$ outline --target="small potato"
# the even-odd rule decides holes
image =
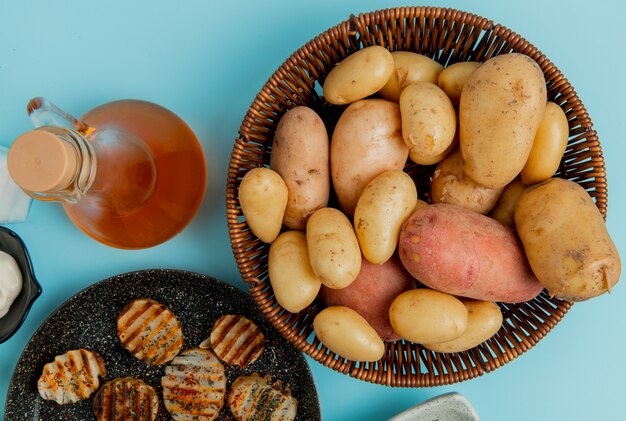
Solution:
[[[567,145],[569,134],[569,128],[567,118],[561,107],[553,102],[548,101],[546,107],[543,118],[535,136],[530,154],[526,163],[521,172],[521,179],[524,184],[529,185],[537,183],[548,179],[552,177],[558,168]]]
[[[266,243],[271,243],[278,235],[281,229],[288,198],[288,189],[281,176],[269,168],[254,168],[245,174],[239,186],[239,200],[244,217],[253,234]]]
[[[445,203],[463,207],[482,214],[486,214],[496,203],[503,189],[492,189],[478,185],[472,180],[465,176],[463,169],[463,159],[459,148],[457,148],[439,163],[433,174],[431,182],[431,199],[433,203]]]
[[[524,166],[530,153],[535,135],[543,117],[547,99],[545,78],[541,69],[533,59],[517,52],[497,56],[486,61],[470,75],[463,89],[459,105],[460,127],[460,142],[464,163],[464,173],[477,183],[490,188],[502,188],[512,181],[520,172]]]
[[[445,342],[458,338],[466,331],[468,324],[468,312],[462,302],[453,296],[442,292],[424,288],[425,289],[416,289],[402,293],[392,302],[389,312],[390,320],[394,330],[405,340],[421,344]]]
[[[450,341],[436,344],[423,344],[426,348],[436,352],[447,353],[452,353],[465,351],[475,347],[492,337],[501,328],[503,321],[502,313],[498,305],[489,301],[481,301],[462,299],[468,313],[468,325],[466,331],[459,337]]]
[[[390,78],[394,69],[394,63],[392,55],[388,50],[380,46],[370,46],[351,54],[333,68],[326,77],[323,86],[323,93],[325,98],[329,103],[337,105],[349,104],[369,96],[380,90]]]
[[[439,75],[437,83],[440,88],[447,94],[454,106],[458,106],[459,104],[462,90],[469,77],[481,64],[477,62],[458,62],[446,67]]]
[[[456,129],[456,113],[452,104],[447,96],[437,85],[427,82],[416,82],[405,88],[400,97],[400,106],[402,122],[402,137],[410,149],[410,157],[413,162],[422,165],[428,165],[433,163],[433,157],[440,156],[449,148],[453,141]]]
[[[330,288],[344,288],[351,284],[359,273],[361,266],[361,253],[356,235],[351,223],[341,211],[331,208],[322,208],[314,213],[309,219],[306,230],[306,238],[310,261],[314,272],[322,283]]]
[[[354,216],[354,224],[357,237],[364,257],[373,264],[384,264],[394,253],[397,246],[401,226],[414,210],[417,204],[417,190],[414,182],[403,170],[391,170],[382,173],[375,178],[366,186],[357,203]]]
[[[274,293],[279,304],[289,312],[296,313],[310,305],[316,298],[321,286],[321,282],[313,271],[309,258],[305,233],[297,231],[289,231],[281,233],[270,247],[268,258],[269,279]]]
[[[417,53],[404,51],[396,51],[391,53],[394,63],[394,70],[386,84],[379,92],[382,97],[388,100],[398,102],[402,91],[412,83],[420,81],[437,84],[438,77],[444,68],[442,65],[428,57]]]
[[[401,127],[400,109],[397,103],[379,99],[370,99],[355,102],[345,109],[338,121],[332,136],[331,147],[331,173],[333,186],[341,208],[349,217],[353,216],[356,204],[365,186],[375,177],[386,170],[403,169],[406,163],[409,149],[402,138]]]
[[[521,181],[518,177],[505,187],[496,204],[489,214],[490,217],[515,230],[515,225],[514,216],[515,206],[520,195],[523,193],[527,186],[521,182]]]
[[[584,188],[572,181],[554,178],[527,188],[517,201],[515,212],[515,225],[534,273],[552,296],[570,301],[582,301],[599,295],[611,290],[618,280],[621,272],[621,261],[617,250],[607,230],[603,218],[591,197]]]
[[[329,197],[330,183],[329,139],[324,123],[316,113],[308,107],[300,106],[287,111],[279,121],[274,138],[270,158],[270,167],[282,177],[288,189],[288,200],[283,223],[289,229],[304,231],[309,216],[316,210],[327,206]]]
[[[345,288],[341,289],[332,289],[322,286],[320,296],[323,302],[328,306],[334,306],[341,305],[351,308],[361,315],[376,331],[383,341],[394,341],[401,338],[394,332],[389,319],[389,309],[393,300],[401,293],[415,288],[417,282],[403,267],[398,257],[395,255],[381,266],[369,263],[366,259],[362,259],[361,269],[355,281]]]
[[[457,206],[445,204],[434,204],[429,206],[418,208],[403,225],[399,241],[399,255],[406,270],[423,284],[440,291],[456,295],[480,300],[513,303],[527,301],[537,296],[544,289],[531,270],[523,248],[513,231],[491,218]]]
[[[377,361],[383,357],[385,349],[384,343],[373,328],[368,324],[366,320],[355,311],[343,306],[331,306],[321,311],[315,318],[313,322],[313,327],[316,335],[325,346],[341,357],[354,361]]]

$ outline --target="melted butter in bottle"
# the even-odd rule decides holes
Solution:
[[[39,128],[20,136],[11,148],[8,159],[10,173],[18,185],[36,199],[61,201],[68,216],[83,231],[97,240],[114,247],[132,249],[151,247],[167,240],[177,234],[190,222],[202,201],[206,184],[206,170],[203,152],[193,132],[178,116],[163,107],[145,101],[127,100],[112,102],[89,111],[79,120],[74,119],[43,99],[35,98],[29,105],[30,116]]]

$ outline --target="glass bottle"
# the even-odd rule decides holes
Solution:
[[[192,219],[203,198],[206,185],[206,166],[201,146],[191,129],[174,113],[156,104],[137,100],[124,100],[108,103],[92,109],[79,119],[74,118],[43,98],[35,98],[28,103],[28,113],[36,128],[18,137],[10,148],[7,158],[10,175],[23,190],[36,199],[44,201],[59,201],[74,224],[93,238],[110,246],[127,249],[147,248],[162,243],[180,232]]]

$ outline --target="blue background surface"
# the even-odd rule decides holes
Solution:
[[[118,98],[140,98],[166,106],[186,120],[202,142],[209,169],[207,194],[198,215],[184,232],[163,245],[142,251],[125,251],[109,248],[90,239],[71,224],[58,204],[34,203],[26,223],[9,225],[25,240],[44,291],[17,335],[0,346],[0,413],[4,412],[4,397],[18,356],[37,327],[66,299],[91,284],[112,275],[137,269],[163,267],[185,269],[209,274],[245,289],[230,250],[225,215],[225,175],[232,144],[245,112],[263,83],[292,52],[321,32],[354,14],[394,6],[417,5],[402,1],[218,1],[16,1],[0,0],[0,145],[8,146],[16,136],[31,128],[24,106],[31,97],[44,96],[77,117],[94,106]],[[618,285],[613,293],[573,307],[562,322],[532,350],[489,375],[451,386],[425,389],[394,389],[362,382],[337,373],[309,359],[318,388],[324,420],[383,420],[425,399],[448,391],[460,391],[470,400],[483,420],[584,420],[625,419],[626,408],[624,394],[626,331],[626,285]],[[608,172],[609,196],[608,227],[622,255],[626,257],[626,231],[623,220],[626,211],[626,148],[623,134],[625,86],[624,81],[624,3],[619,1],[556,1],[534,0],[515,2],[492,1],[431,2],[427,5],[453,7],[485,16],[523,35],[553,61],[573,84],[592,118],[602,144]]]

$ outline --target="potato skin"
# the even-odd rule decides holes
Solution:
[[[477,346],[492,337],[501,328],[503,321],[502,313],[498,305],[492,302],[466,299],[461,299],[468,312],[468,323],[467,328],[463,334],[457,338],[450,341],[436,344],[423,344],[426,348],[436,352],[447,353],[463,352]]]
[[[477,62],[458,62],[446,67],[439,75],[437,82],[438,86],[447,94],[454,106],[458,106],[460,101],[462,90],[469,77],[481,64]]]
[[[552,177],[558,168],[567,145],[569,134],[569,127],[567,118],[561,107],[553,102],[548,101],[546,107],[543,118],[535,136],[532,148],[527,161],[521,172],[521,179],[524,184],[529,185],[534,184],[548,179]]]
[[[553,178],[526,189],[517,202],[515,213],[516,227],[533,271],[551,295],[568,301],[582,301],[599,295],[610,290],[618,281],[621,271],[621,260],[615,245],[606,229],[606,225],[598,209],[585,189],[572,181],[557,178]]]
[[[529,57],[518,53],[511,53],[494,57],[484,63],[470,75],[463,89],[460,101],[460,141],[465,173],[478,184],[492,188],[501,188],[505,186],[517,176],[524,166],[531,150],[536,132],[543,117],[547,99],[544,75],[536,62]]]
[[[254,168],[245,174],[240,184],[238,195],[241,208],[247,223],[253,234],[266,243],[271,243],[279,234],[282,226],[282,222],[288,198],[288,188],[278,173],[268,168]]]
[[[288,200],[283,223],[287,228],[304,231],[309,216],[316,210],[327,206],[329,197],[330,183],[329,139],[324,123],[315,111],[307,107],[301,106],[287,111],[279,121],[274,138],[270,158],[270,167],[282,177],[288,189]]]
[[[306,230],[306,239],[310,262],[314,272],[322,283],[330,288],[344,288],[351,284],[359,273],[361,265],[361,253],[356,235],[350,221],[341,211],[331,208],[322,208],[315,212],[309,219]]]
[[[460,149],[458,148],[453,151],[440,162],[433,174],[431,181],[431,199],[433,203],[445,203],[459,206],[483,214],[489,212],[495,205],[503,189],[492,189],[479,185],[464,175],[463,168],[463,161]]]
[[[390,170],[378,175],[366,186],[357,203],[354,216],[354,226],[359,244],[364,257],[372,263],[377,264],[384,264],[394,253],[397,246],[401,226],[414,210],[417,204],[417,190],[414,182],[403,170]]]
[[[496,204],[489,214],[489,216],[512,229],[515,229],[515,222],[514,218],[515,208],[518,199],[527,187],[518,177],[505,187]]]
[[[403,169],[407,161],[409,149],[402,138],[401,129],[400,109],[397,103],[379,99],[369,99],[356,102],[347,107],[343,112],[337,123],[332,136],[330,157],[332,182],[341,209],[349,216],[353,216],[356,204],[365,186],[375,177],[386,170]]]
[[[456,119],[456,112],[449,98],[437,85],[427,82],[415,82],[405,88],[400,97],[400,106],[402,122],[402,137],[410,149],[410,157],[413,162],[422,165],[429,165],[437,162],[435,158],[442,159],[444,153],[453,142],[457,126]]]
[[[417,209],[403,225],[399,242],[399,255],[404,266],[417,280],[434,289],[456,295],[480,300],[513,303],[530,300],[538,295],[543,287],[532,272],[521,245],[513,232],[507,227],[488,217],[460,207],[444,204],[436,204]]]
[[[416,286],[415,280],[403,267],[398,257],[395,255],[382,265],[373,264],[362,258],[361,269],[356,279],[348,287],[341,289],[332,289],[322,286],[320,296],[323,302],[328,306],[345,306],[354,310],[362,316],[376,331],[383,341],[394,341],[401,338],[393,330],[389,318],[389,309],[392,302],[399,294],[412,289]]]
[[[316,335],[324,345],[341,357],[356,361],[377,361],[384,355],[385,345],[373,328],[355,311],[343,306],[332,306],[323,310],[314,318],[313,327]]]
[[[324,97],[329,103],[337,105],[348,104],[374,94],[384,86],[389,79],[394,69],[394,63],[392,55],[388,50],[380,46],[370,46],[351,54],[333,68],[326,77],[323,86]]]
[[[321,282],[312,269],[309,258],[305,233],[297,231],[286,231],[279,235],[271,245],[268,256],[268,263],[269,277],[273,292],[279,304],[289,312],[296,313],[302,310],[312,303],[317,296],[321,286]]]
[[[391,101],[398,102],[402,92],[406,87],[412,83],[420,81],[437,84],[438,77],[444,69],[442,65],[428,57],[414,52],[402,51],[395,51],[391,53],[394,63],[394,69],[388,81],[378,93],[383,98]]]
[[[421,344],[443,342],[455,339],[464,333],[467,328],[468,314],[464,304],[452,295],[426,288],[421,288],[404,292],[394,299],[389,310],[389,315],[392,326],[399,336],[409,341]]]

